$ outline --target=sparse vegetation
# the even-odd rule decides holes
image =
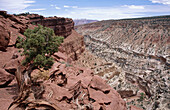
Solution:
[[[144,92],[140,93],[140,101],[143,101],[144,99],[144,93],[142,93]]]
[[[33,80],[35,80],[35,81],[39,79],[46,80],[48,80],[50,76],[49,75],[49,71],[47,70],[41,70],[43,71],[39,71],[38,74],[37,73],[34,77],[33,75]]]
[[[27,29],[24,33],[24,34],[26,37],[26,39],[22,38],[23,37],[18,37],[16,47],[19,48],[23,48],[24,50],[22,54],[26,56],[26,59],[21,63],[24,65],[33,65],[33,67],[48,69],[53,65],[53,58],[51,58],[51,55],[58,51],[58,48],[63,41],[64,38],[63,37],[55,36],[54,31],[52,29],[39,25],[39,26],[34,29],[35,30]]]

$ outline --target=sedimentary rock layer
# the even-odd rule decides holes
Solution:
[[[132,96],[137,95],[140,90],[144,92],[148,98],[149,102],[142,101],[142,107],[147,108],[153,109],[160,108],[169,108],[168,103],[168,83],[169,79],[168,77],[170,66],[170,16],[162,16],[158,17],[144,18],[136,19],[114,20],[103,21],[79,26],[75,28],[78,33],[84,35],[86,47],[99,57],[103,58],[108,61],[114,62],[124,70],[121,74],[117,75],[110,79],[106,77],[113,76],[114,72],[109,72],[102,75],[104,78],[108,79],[108,83],[114,87],[115,89],[119,90],[123,97],[125,97],[125,91],[133,90]]]

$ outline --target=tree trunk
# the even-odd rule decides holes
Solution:
[[[9,107],[8,110],[31,110],[42,106],[46,108],[44,109],[56,110],[60,110],[57,106],[46,101],[39,99],[37,99],[35,98],[37,91],[35,93],[33,89],[32,91],[33,86],[33,82],[32,82],[30,77],[31,75],[32,70],[33,72],[33,67],[35,66],[31,65],[27,70],[23,71],[21,70],[21,66],[19,66],[15,75],[16,77],[19,89],[19,94],[17,98],[17,99],[14,100]],[[42,92],[40,94],[44,91],[44,87],[43,90],[39,90],[38,92]]]

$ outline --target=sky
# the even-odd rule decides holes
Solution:
[[[170,0],[0,0],[0,10],[4,10],[8,11],[9,14],[15,14],[27,12],[34,13],[42,15],[46,17],[53,16],[63,17],[77,19],[86,19],[101,20],[116,19],[129,18],[146,17],[153,16],[166,15],[170,15]]]

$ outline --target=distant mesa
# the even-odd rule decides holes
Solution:
[[[74,23],[75,26],[80,25],[91,23],[96,22],[99,20],[95,20],[85,19],[75,19],[73,20],[75,24]]]

